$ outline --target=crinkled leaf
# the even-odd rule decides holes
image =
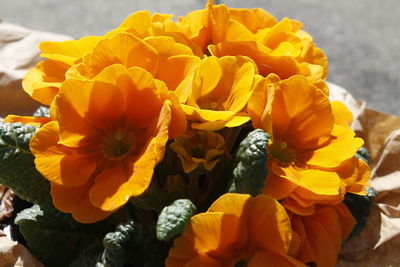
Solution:
[[[59,219],[52,214],[42,210],[37,204],[32,207],[24,210],[17,215],[15,222],[18,226],[26,241],[28,247],[33,254],[47,266],[69,266],[69,263],[83,250],[89,246],[101,242],[101,237],[96,234],[96,229],[90,225],[85,225],[77,223],[72,224]]]
[[[108,233],[103,240],[104,250],[101,256],[97,262],[95,267],[120,267],[124,266],[147,267],[153,267],[164,266],[163,262],[166,255],[166,250],[149,235],[145,232],[141,226],[130,220],[128,223],[118,226],[115,232]]]
[[[371,212],[374,201],[374,199],[377,194],[376,190],[372,187],[367,187],[367,195],[364,196],[350,193],[347,193],[345,196],[344,203],[349,209],[353,216],[356,220],[356,224],[350,236],[351,237],[356,235],[361,232],[364,227]]]
[[[372,163],[371,162],[371,157],[370,152],[364,147],[362,147],[357,151],[356,156],[356,157],[362,160],[368,164]]]
[[[188,199],[178,199],[168,206],[163,209],[160,214],[158,218],[156,231],[156,235],[159,240],[164,241],[168,241],[177,236],[183,233],[184,230],[191,217],[196,213],[196,208],[194,204]]]
[[[269,135],[260,129],[256,129],[248,134],[246,138],[240,143],[235,160],[235,167],[233,171],[233,177],[234,175],[233,183],[229,191],[232,192],[250,194],[253,196],[260,194],[265,184],[265,178],[268,173],[267,163],[268,155],[267,147],[270,138]]]

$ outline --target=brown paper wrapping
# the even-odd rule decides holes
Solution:
[[[0,222],[5,218],[10,217],[14,209],[13,206],[13,200],[15,195],[13,191],[9,188],[3,187],[5,186],[0,185]]]
[[[24,92],[21,85],[21,80],[24,74],[40,60],[39,56],[40,52],[38,48],[39,43],[46,40],[59,41],[71,39],[70,37],[56,34],[29,30],[0,20],[0,117],[4,117],[9,114],[27,115],[31,115],[39,105],[36,101],[32,100],[29,95]]]
[[[18,243],[9,239],[4,233],[5,232],[0,231],[0,266],[7,267],[44,267],[44,265],[40,263],[37,259],[33,257],[30,253],[25,247]]]
[[[356,101],[345,89],[333,84],[329,84],[331,91],[331,99],[344,102],[354,114],[354,120],[352,126],[358,136],[365,140],[365,146],[371,151],[372,165],[372,179],[371,184],[378,192],[375,205],[366,226],[360,234],[345,243],[340,254],[337,266],[341,267],[356,266],[378,266],[383,267],[400,266],[400,117],[393,116],[366,108],[366,103]],[[0,120],[8,114],[29,115],[37,108],[38,103],[34,101],[22,90],[21,81],[24,74],[38,62],[39,51],[37,47],[40,41],[49,40],[60,41],[70,39],[69,37],[50,33],[33,31],[0,21]],[[0,231],[0,266],[42,266],[36,259],[32,258],[24,247],[10,240]]]
[[[330,83],[331,95],[331,99],[343,101],[352,111],[354,116],[354,121],[352,125],[358,136],[363,138],[365,142],[365,146],[370,150],[371,156],[371,165],[372,177],[371,184],[378,192],[373,209],[365,227],[359,235],[347,241],[343,246],[339,258],[337,266],[342,267],[356,266],[361,267],[378,267],[400,266],[400,117],[395,116],[366,108],[365,103],[355,101],[353,97],[346,91],[342,88]]]

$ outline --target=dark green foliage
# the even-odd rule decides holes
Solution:
[[[120,267],[124,266],[147,267],[153,267],[164,266],[163,263],[165,256],[162,249],[154,239],[149,236],[142,228],[140,225],[136,224],[132,221],[129,221],[128,223],[118,226],[115,232],[108,233],[103,240],[104,250],[101,256],[97,262],[95,267]]]
[[[371,158],[370,153],[365,147],[361,147],[358,151],[357,150],[356,157],[364,161],[369,165],[371,162],[370,163]]]
[[[254,196],[260,194],[265,184],[264,182],[268,172],[267,163],[268,157],[268,153],[267,149],[270,136],[261,129],[256,129],[248,134],[248,135],[240,144],[237,152],[235,161],[236,163],[233,172],[234,180],[229,192],[252,194],[250,195]]]
[[[156,233],[158,239],[162,241],[168,241],[177,236],[183,233],[184,230],[191,217],[196,213],[196,208],[194,204],[190,200],[186,199],[178,199],[168,206],[163,209],[158,217]]]
[[[377,193],[375,189],[371,187],[367,187],[367,195],[363,196],[350,193],[347,193],[345,196],[344,203],[349,209],[353,216],[356,220],[356,224],[350,237],[354,236],[361,232],[367,221],[369,215],[373,206],[374,200]]]
[[[35,205],[33,207],[24,210],[18,214],[15,220],[27,243],[29,250],[46,266],[55,266],[59,267],[68,266],[71,261],[84,249],[94,244],[101,244],[101,238],[96,235],[96,231],[89,226],[77,223],[63,221],[49,213],[45,211],[41,210],[39,206]]]

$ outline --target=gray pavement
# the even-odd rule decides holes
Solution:
[[[400,30],[397,22],[400,17],[400,0],[324,0],[248,0],[244,1],[232,0],[222,0],[221,2],[232,7],[242,7],[246,8],[261,7],[267,10],[279,19],[285,16],[302,21],[304,25],[304,29],[310,33],[319,47],[323,48],[330,60],[330,68],[328,80],[338,84],[349,90],[357,99],[367,101],[368,107],[400,116]],[[49,0],[0,0],[0,18],[9,22],[33,29],[61,33],[76,37],[103,34],[118,25],[126,17],[137,10],[146,9],[154,12],[184,15],[192,10],[204,7],[206,0],[113,0],[71,0],[67,1]]]

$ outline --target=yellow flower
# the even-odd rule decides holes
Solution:
[[[89,36],[76,40],[72,40],[60,42],[43,42],[38,46],[42,51],[41,57],[47,58],[49,60],[42,61],[37,64],[35,68],[31,69],[25,76],[22,83],[24,90],[34,99],[45,105],[50,105],[54,98],[57,94],[62,83],[65,79],[65,74],[68,69],[75,64],[80,61],[84,54],[93,49],[102,37]]]
[[[5,123],[14,123],[19,122],[25,124],[31,125],[33,126],[40,127],[49,122],[50,122],[51,119],[46,117],[42,117],[24,116],[13,115],[9,115],[2,121]]]
[[[281,79],[286,79],[294,75],[301,75],[305,76],[318,87],[328,93],[328,88],[323,81],[327,74],[327,58],[321,49],[316,47],[310,35],[301,30],[302,23],[285,18],[278,23],[273,16],[261,9],[235,9],[229,8],[224,5],[214,5],[212,0],[208,2],[206,9],[193,12],[180,19],[179,24],[190,41],[195,42],[202,48],[205,54],[210,53],[216,57],[229,56],[247,56],[253,59],[257,66],[261,75],[266,76],[271,73],[276,73]]]
[[[195,70],[191,86],[191,91],[187,90],[187,102],[182,107],[188,119],[192,122],[191,127],[195,129],[214,131],[227,127],[234,127],[239,126],[249,121],[249,117],[245,109],[247,103],[251,95],[257,70],[253,63],[250,59],[243,57],[225,57],[221,58],[209,57],[202,60]]]
[[[225,141],[223,137],[217,133],[213,132],[203,131],[191,131],[181,136],[176,138],[174,142],[170,145],[171,149],[177,153],[182,163],[185,172],[189,173],[200,166],[203,166],[206,170],[211,171],[218,162],[219,160],[219,156],[224,153]]]
[[[112,65],[104,70],[92,80],[82,80],[70,79],[64,82],[55,101],[55,108],[58,113],[59,121],[52,121],[43,126],[32,139],[30,144],[31,150],[35,157],[35,165],[39,172],[51,182],[51,192],[55,206],[62,211],[71,213],[77,221],[85,223],[95,222],[104,218],[127,202],[129,198],[141,195],[147,188],[151,180],[155,165],[162,160],[167,140],[183,133],[186,128],[186,121],[175,96],[167,90],[165,84],[152,78],[151,74],[138,67],[127,69],[121,65]]]
[[[249,195],[241,194],[225,194],[215,201],[206,213],[202,213],[192,217],[190,222],[183,234],[175,240],[166,262],[167,267],[191,266],[195,267],[206,266],[220,267],[231,266],[280,266],[284,267],[295,266],[306,266],[292,257],[298,246],[298,240],[294,240],[289,218],[284,208],[273,198],[263,195],[259,195],[254,198]]]
[[[355,224],[355,220],[345,205],[342,203],[337,205],[317,205],[314,215],[304,216],[290,214],[292,227],[301,241],[301,245],[295,257],[302,262],[307,263],[314,263],[316,267],[335,267],[337,259],[342,244],[345,242],[352,231]]]
[[[106,34],[106,37],[109,37],[117,33],[125,32],[133,35],[138,38],[143,39],[153,36],[166,36],[172,38],[177,42],[191,48],[194,54],[202,58],[204,55],[202,50],[197,43],[193,41],[185,34],[186,32],[184,28],[180,27],[177,23],[172,20],[172,15],[164,14],[160,14],[156,13],[152,15],[147,11],[140,11],[131,15],[123,21],[119,27],[113,30]]]
[[[281,82],[278,77],[272,75],[257,84],[254,94],[251,99],[248,108],[255,128],[261,128],[272,135],[268,150],[270,154],[269,165],[269,174],[266,180],[265,193],[279,199],[285,199],[284,205],[293,211],[304,215],[313,214],[315,203],[338,203],[343,200],[344,192],[343,187],[351,187],[351,183],[357,181],[365,185],[368,175],[365,171],[359,171],[358,164],[350,164],[346,174],[342,171],[352,160],[356,152],[363,144],[362,139],[354,137],[355,133],[347,126],[335,124],[334,112],[328,98],[322,91],[311,85],[305,77],[295,76]]]
[[[66,74],[67,78],[91,79],[97,75],[104,69],[113,64],[121,64],[128,68],[135,66],[140,67],[151,73],[153,77],[164,81],[171,91],[177,90],[177,95],[181,89],[177,89],[184,79],[190,80],[194,67],[200,62],[199,58],[193,55],[190,48],[182,44],[178,43],[173,39],[167,36],[151,37],[147,37],[142,40],[129,33],[124,32],[114,34],[110,37],[106,37],[99,41],[92,51],[88,52],[83,58],[81,63],[75,65],[68,70]],[[181,99],[182,102],[187,99]]]

